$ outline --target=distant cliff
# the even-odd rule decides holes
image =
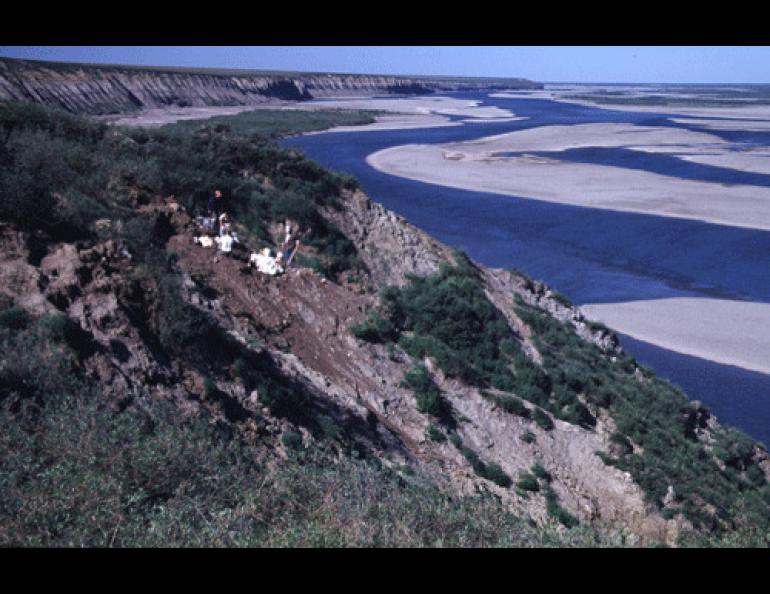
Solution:
[[[326,97],[345,96],[424,94],[439,91],[542,88],[542,84],[518,78],[406,77],[402,76],[293,73],[241,70],[149,68],[125,66],[108,66],[34,61],[0,58],[0,100],[9,99],[39,103],[73,112],[96,115],[122,113],[149,108],[253,105],[286,101],[300,101]]]

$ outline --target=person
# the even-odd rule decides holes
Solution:
[[[288,269],[299,248],[300,244],[300,240],[298,239],[296,240],[295,241],[295,246],[292,252],[288,258],[286,264],[286,268]]]
[[[223,212],[219,217],[219,235],[221,236],[225,233],[231,233],[232,226],[229,218],[226,213]]]
[[[198,226],[198,230],[204,234],[210,234],[214,232],[215,219],[211,217],[199,215],[195,217],[195,222]]]
[[[210,237],[206,235],[201,235],[203,236],[194,237],[194,243],[200,245],[205,248],[213,247],[215,241]]]
[[[285,237],[282,245],[283,249],[287,249],[289,245],[289,243],[291,239],[291,225],[290,223],[287,219],[285,222]]]
[[[255,267],[259,272],[273,276],[279,275],[284,273],[284,269],[281,265],[280,259],[281,255],[280,251],[277,257],[273,257],[269,248],[265,248],[259,253],[252,253],[249,259],[249,267]]]
[[[232,254],[233,243],[237,242],[237,238],[232,237],[229,232],[225,231],[224,235],[219,237],[215,240],[219,246],[220,252],[227,254]]]
[[[222,200],[222,192],[218,189],[214,191],[214,195],[209,197],[208,204],[208,209],[209,213],[215,213],[221,208]]]

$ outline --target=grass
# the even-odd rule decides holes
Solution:
[[[376,117],[385,112],[370,110],[264,110],[260,109],[227,116],[216,116],[203,121],[188,120],[166,125],[165,128],[194,132],[203,126],[218,129],[227,129],[230,133],[242,136],[257,134],[275,138],[302,133],[325,130],[337,126],[350,126],[374,123]]]
[[[2,405],[0,414],[0,546],[89,547],[344,547],[465,547],[602,546],[623,544],[620,537],[584,527],[563,533],[550,527],[537,527],[511,513],[496,499],[486,496],[447,496],[417,474],[403,476],[363,460],[331,456],[320,448],[303,449],[296,433],[284,433],[282,440],[294,452],[289,460],[271,469],[262,463],[258,445],[247,443],[225,427],[204,417],[181,420],[175,410],[162,402],[117,413],[101,406],[97,397],[84,392],[74,396],[50,395],[42,408],[25,407],[15,412]]]
[[[455,265],[443,264],[435,274],[425,277],[408,277],[408,284],[402,288],[390,287],[381,292],[379,305],[358,329],[359,337],[388,344],[396,342],[405,352],[417,359],[430,356],[448,377],[455,377],[477,387],[503,409],[515,414],[527,415],[546,432],[555,428],[552,417],[591,429],[602,409],[616,422],[617,433],[611,438],[619,457],[602,456],[607,463],[629,472],[643,490],[647,501],[661,509],[668,486],[673,486],[679,500],[673,513],[683,515],[700,531],[717,534],[748,525],[767,527],[770,534],[770,491],[755,455],[756,442],[728,428],[716,433],[712,454],[695,436],[707,425],[704,411],[695,409],[677,387],[654,376],[649,370],[640,369],[632,358],[621,352],[613,360],[595,345],[579,337],[570,323],[560,322],[545,311],[519,300],[515,312],[531,329],[531,339],[543,358],[542,366],[536,365],[520,351],[519,343],[498,310],[487,300],[477,273],[470,262],[458,254]],[[553,501],[550,512],[562,523],[570,524],[573,520]],[[455,444],[474,465],[477,459],[459,442]],[[526,412],[517,397],[536,405]],[[488,388],[495,388],[507,394],[492,396]],[[521,438],[527,443],[534,443],[533,434]],[[644,380],[636,378],[640,370]]]
[[[409,276],[407,285],[403,288],[389,287],[381,291],[379,307],[368,313],[368,319],[350,328],[354,335],[363,340],[388,344],[396,342],[405,352],[418,360],[430,355],[448,377],[456,377],[468,384],[484,389],[493,388],[516,395],[497,396],[493,399],[503,410],[528,418],[529,412],[517,397],[527,400],[565,421],[590,427],[595,421],[578,397],[582,385],[574,372],[567,375],[559,369],[556,375],[536,365],[520,349],[520,339],[511,330],[504,316],[487,298],[477,270],[465,255],[458,252],[455,256],[455,264],[443,263],[435,274],[425,277]],[[533,418],[542,428],[551,429],[552,423],[548,416],[537,408]]]
[[[369,121],[370,117],[352,113],[278,112],[274,114],[248,113],[212,122],[184,122],[153,130],[112,128],[55,110],[13,102],[0,102],[0,217],[25,231],[38,233],[43,241],[76,241],[96,238],[95,221],[106,218],[125,231],[126,239],[137,252],[158,250],[165,242],[160,218],[138,213],[136,207],[172,193],[191,215],[204,212],[210,195],[216,187],[225,194],[220,207],[230,213],[237,224],[243,242],[254,249],[273,244],[268,232],[271,225],[288,219],[302,231],[303,257],[311,259],[322,274],[335,281],[342,273],[363,270],[354,245],[323,214],[325,209],[341,209],[344,192],[357,188],[357,182],[349,176],[326,171],[294,151],[282,149],[266,135],[311,129],[341,122]]]
[[[669,485],[673,486],[679,500],[676,509],[695,525],[698,531],[716,534],[733,531],[745,525],[770,528],[770,491],[757,464],[758,459],[754,454],[757,443],[735,430],[725,428],[715,433],[713,450],[710,454],[696,436],[696,429],[704,430],[708,413],[691,405],[683,392],[673,385],[656,377],[649,371],[643,371],[644,381],[639,381],[634,373],[637,367],[633,359],[622,353],[614,362],[594,345],[578,337],[571,328],[537,308],[520,304],[516,311],[533,331],[533,339],[544,360],[543,367],[558,388],[578,391],[588,403],[605,408],[616,424],[618,430],[610,437],[620,453],[618,458],[601,456],[606,462],[629,472],[644,491],[647,501],[662,509],[662,502]],[[640,446],[636,452],[632,444]]]

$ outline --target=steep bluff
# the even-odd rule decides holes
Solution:
[[[462,494],[493,493],[519,512],[544,523],[549,518],[545,499],[494,484],[477,473],[462,452],[473,451],[514,479],[538,464],[548,469],[549,487],[565,510],[583,522],[627,531],[642,542],[673,542],[689,522],[680,517],[665,518],[628,473],[603,461],[615,451],[616,423],[603,409],[591,407],[598,421],[592,429],[552,418],[550,429],[532,422],[531,415],[538,407],[525,403],[528,413],[513,415],[480,389],[445,375],[430,357],[423,360],[460,422],[455,431],[465,449],[425,438],[433,421],[415,407],[413,392],[401,381],[413,363],[404,353],[394,354],[383,346],[361,343],[348,330],[376,305],[376,295],[356,285],[335,284],[308,268],[294,268],[285,277],[245,276],[238,262],[219,258],[191,242],[194,226],[186,213],[169,211],[161,201],[147,208],[168,218],[173,231],[167,246],[185,275],[182,299],[209,315],[250,354],[268,360],[276,377],[287,378],[307,395],[309,408],[328,418],[351,439],[391,468],[411,467],[448,491]],[[95,345],[84,363],[86,371],[100,383],[103,398],[120,408],[135,405],[147,398],[174,402],[184,414],[194,415],[203,408],[266,444],[294,430],[312,442],[314,436],[296,420],[279,415],[259,397],[265,393],[248,387],[224,368],[221,376],[206,376],[182,361],[160,359],[141,318],[152,315],[152,301],[142,301],[131,281],[132,264],[111,240],[88,244],[51,244],[37,266],[30,264],[29,238],[3,226],[0,241],[4,257],[0,264],[1,300],[39,314],[65,312]],[[405,274],[434,274],[442,261],[452,261],[453,252],[358,192],[347,197],[345,210],[326,213],[354,242],[371,273],[371,286],[404,285]],[[523,341],[523,350],[540,360],[529,326],[517,313],[516,296],[564,321],[611,358],[622,354],[604,330],[592,330],[576,309],[560,303],[539,283],[534,286],[511,271],[480,269],[486,293]],[[720,426],[712,418],[701,439],[707,444]],[[766,474],[770,469],[765,451],[753,451]]]
[[[440,91],[525,88],[543,88],[540,84],[520,79],[472,79],[429,77],[425,78],[369,75],[282,73],[239,71],[181,70],[89,65],[30,61],[0,58],[0,98],[39,103],[77,113],[96,115],[123,113],[151,108],[176,107],[236,106],[301,101],[317,98],[347,96],[423,94]]]
[[[260,492],[268,476],[242,483],[240,469],[222,493],[208,475],[231,471],[232,458],[223,461],[189,424],[215,425],[248,448],[246,468],[297,469],[297,456],[326,451],[325,469],[355,458],[377,467],[380,485],[390,476],[426,481],[456,502],[482,500],[548,527],[623,531],[641,543],[671,542],[691,528],[702,534],[755,533],[753,542],[766,542],[770,502],[770,460],[764,448],[718,423],[708,411],[625,355],[611,331],[592,322],[541,283],[516,272],[481,267],[369,199],[350,178],[329,172],[264,138],[206,124],[187,133],[119,129],[32,105],[8,105],[0,118],[7,140],[0,166],[0,456],[1,495],[0,543],[25,530],[39,542],[104,542],[105,521],[118,533],[125,520],[138,527],[129,542],[143,542],[149,519],[196,500],[193,518],[224,517],[223,534],[258,534],[276,500],[293,507],[318,490],[312,479],[301,481],[300,491],[257,506],[244,494]],[[207,207],[208,187],[225,187],[225,204],[240,238],[242,258],[223,256],[192,241],[201,230],[193,216]],[[283,249],[286,220],[303,238],[295,264],[282,276],[263,275],[243,266],[250,250]],[[217,502],[186,490],[201,479],[201,466]],[[83,509],[107,503],[113,511],[106,521]],[[173,418],[173,438],[143,450],[170,429],[162,414]],[[462,517],[451,530],[460,534],[473,517]],[[171,518],[173,530],[196,520]],[[41,441],[52,444],[40,462]],[[97,536],[70,539],[91,529]],[[99,418],[83,420],[95,406]]]

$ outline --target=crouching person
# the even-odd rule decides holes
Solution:
[[[200,245],[205,248],[213,247],[215,243],[213,239],[209,236],[205,235],[201,235],[193,238],[193,242],[198,245]]]
[[[277,256],[272,256],[270,248],[265,248],[259,253],[252,253],[249,259],[249,266],[256,268],[258,272],[274,276],[285,273],[282,264],[282,254],[280,251]]]

